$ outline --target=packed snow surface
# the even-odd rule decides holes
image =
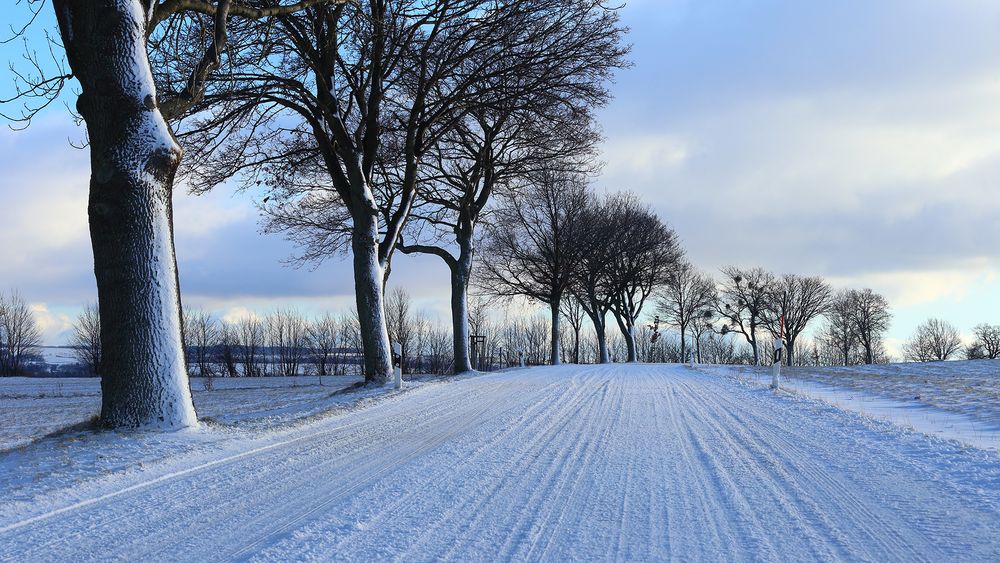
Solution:
[[[52,438],[0,455],[0,553],[0,560],[180,559],[529,560],[999,560],[1000,551],[1000,454],[907,430],[792,393],[773,392],[741,376],[739,369],[697,369],[674,365],[613,365],[536,368],[411,385],[402,392],[378,391],[355,407],[264,430],[232,424],[170,434],[102,434]],[[159,452],[140,466],[120,465],[90,473],[61,471],[61,461],[100,455],[117,444],[119,460],[143,452]]]

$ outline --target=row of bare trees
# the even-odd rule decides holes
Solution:
[[[268,231],[283,233],[301,247],[300,261],[313,263],[342,252],[351,254],[366,378],[383,383],[391,374],[389,321],[384,292],[395,250],[436,255],[447,263],[452,273],[455,371],[468,370],[465,295],[473,257],[475,231],[494,192],[515,190],[521,177],[554,157],[589,153],[595,140],[591,108],[608,100],[605,84],[613,69],[622,66],[624,53],[616,11],[595,0],[494,0],[370,1],[338,6],[320,6],[264,22],[251,20],[229,28],[229,46],[241,55],[228,58],[231,71],[208,77],[206,95],[191,110],[192,119],[177,128],[189,151],[188,169],[195,189],[202,192],[233,178],[244,188],[268,186],[263,210]],[[164,64],[158,82],[175,85],[184,75]]]
[[[781,337],[787,365],[796,364],[799,339],[813,321],[824,317],[826,323],[818,337],[823,347],[836,350],[843,364],[874,363],[885,357],[882,341],[891,321],[887,299],[869,289],[835,291],[822,277],[792,274],[776,275],[761,268],[725,267],[719,280],[698,271],[689,263],[681,263],[672,273],[659,295],[657,312],[668,325],[676,327],[680,334],[681,356],[685,358],[692,353],[699,357],[702,335],[739,334],[749,347],[753,364],[770,363],[771,342]],[[696,350],[687,349],[688,333]]]
[[[89,212],[101,319],[103,424],[111,427],[150,425],[180,427],[197,423],[184,367],[179,286],[173,240],[171,193],[179,168],[198,192],[228,181],[238,187],[268,190],[261,202],[269,230],[282,232],[303,246],[303,260],[319,260],[344,250],[352,256],[366,380],[384,383],[392,370],[383,291],[393,256],[417,210],[430,229],[452,221],[457,227],[440,254],[451,265],[458,290],[468,276],[475,228],[492,193],[516,185],[511,180],[551,153],[574,155],[594,141],[592,109],[609,98],[605,85],[613,70],[626,64],[617,9],[599,0],[307,0],[299,1],[53,0],[61,40],[53,41],[54,65],[47,69],[29,47],[26,71],[15,71],[15,87],[24,112],[14,119],[27,122],[75,80],[80,86],[75,106],[86,126],[92,165]],[[456,358],[465,358],[461,290],[454,300]],[[33,23],[45,0],[28,0],[26,20]],[[422,252],[431,246],[419,244],[407,251]]]
[[[525,299],[548,306],[550,313],[549,363],[558,365],[563,359],[561,348],[561,317],[568,317],[574,333],[574,360],[579,357],[579,337],[584,314],[589,318],[594,330],[601,364],[610,361],[607,345],[607,319],[610,313],[626,344],[626,359],[631,362],[638,361],[637,325],[647,300],[668,278],[678,265],[683,254],[676,234],[649,207],[631,193],[614,193],[600,198],[589,192],[585,174],[568,167],[544,169],[526,179],[517,198],[505,198],[494,211],[494,219],[487,227],[476,282],[484,293],[504,300]]]
[[[970,344],[963,346],[961,335],[957,327],[942,319],[932,318],[918,325],[913,335],[903,344],[903,353],[906,360],[923,362],[932,361],[943,361],[957,357],[973,360],[978,359],[1000,359],[1000,325],[980,324],[972,328],[973,340]]]

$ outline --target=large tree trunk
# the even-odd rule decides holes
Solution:
[[[176,429],[197,424],[188,378],[183,347],[178,279],[174,250],[171,201],[173,180],[182,152],[159,111],[145,47],[146,14],[139,0],[107,0],[83,2],[59,0],[53,1],[69,63],[82,88],[76,107],[86,122],[90,146],[92,172],[88,207],[101,323],[102,373],[102,425],[109,427],[154,426]]]
[[[471,257],[468,253],[463,251],[458,261],[451,266],[451,304],[453,331],[454,373],[458,374],[471,371],[472,367],[469,348],[468,286],[471,269]]]
[[[579,325],[573,326],[574,332],[573,364],[580,364],[580,329]]]
[[[551,365],[559,365],[561,361],[560,328],[561,319],[560,308],[560,300],[556,299],[550,304],[551,312],[551,346],[550,361]]]
[[[638,361],[637,354],[637,348],[634,330],[634,325],[629,323],[626,318],[618,314],[615,314],[616,321],[623,336],[626,344],[627,352],[627,363],[635,363]]]
[[[751,325],[750,333],[750,337],[748,340],[752,350],[753,357],[753,361],[755,366],[760,365],[760,360],[758,343],[756,337],[755,332],[755,328]]]
[[[686,327],[683,323],[680,326],[680,363],[686,363],[686,354],[687,350],[686,343]]]
[[[378,230],[374,217],[364,214],[354,218],[354,229],[352,235],[352,246],[357,308],[364,363],[365,380],[369,383],[383,384],[388,381],[392,373],[391,351],[384,310],[383,271],[378,258]]]
[[[602,364],[606,364],[610,363],[610,358],[606,336],[606,323],[604,317],[599,317],[597,311],[594,314],[588,313],[594,327],[598,348],[598,362]]]
[[[634,363],[638,361],[636,339],[635,341],[634,325],[629,325],[623,333],[626,341],[628,357],[627,361],[630,363]]]

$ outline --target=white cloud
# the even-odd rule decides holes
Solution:
[[[47,303],[31,303],[29,306],[43,336],[42,343],[62,343],[67,342],[73,326],[74,320],[68,315],[64,313],[55,313],[50,311]]]
[[[677,135],[663,134],[644,134],[620,139],[605,144],[602,148],[602,159],[606,162],[605,175],[610,176],[620,176],[650,178],[669,169],[681,166],[689,157],[691,150],[689,141]]]

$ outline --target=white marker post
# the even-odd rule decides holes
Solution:
[[[780,389],[780,372],[782,360],[783,341],[785,320],[784,319],[784,315],[781,315],[780,322],[779,335],[775,338],[774,345],[774,351],[772,369],[772,378],[771,389]]]
[[[401,350],[401,344],[398,342],[392,342],[393,355],[394,375],[394,387],[396,390],[400,390],[402,386]]]
[[[781,338],[776,338],[774,342],[774,358],[771,370],[772,374],[772,378],[771,389],[780,389],[780,372],[781,368],[783,343]]]

